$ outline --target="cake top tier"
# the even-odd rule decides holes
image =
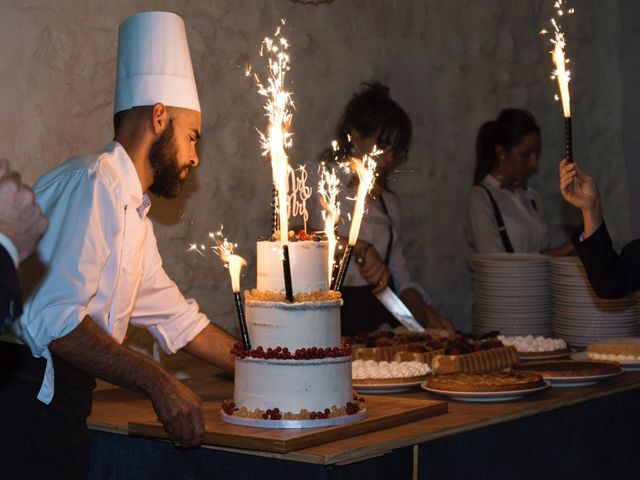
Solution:
[[[328,250],[326,241],[307,240],[288,243],[293,293],[295,294],[316,291],[325,291],[329,289],[328,281]],[[285,292],[282,257],[282,247],[280,241],[257,241],[257,290],[271,292]]]

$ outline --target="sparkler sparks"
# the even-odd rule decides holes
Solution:
[[[365,206],[366,198],[373,187],[376,175],[376,164],[374,157],[383,152],[374,147],[374,151],[369,155],[364,155],[362,159],[358,159],[354,157],[350,157],[350,168],[356,172],[359,180],[355,203],[351,223],[348,244],[352,247],[357,241],[361,224],[365,211]]]
[[[565,48],[566,46],[564,34],[561,29],[560,22],[560,18],[564,16],[565,12],[564,8],[565,0],[558,0],[553,4],[556,11],[556,16],[551,18],[551,23],[554,28],[554,37],[549,40],[554,46],[552,53],[552,57],[555,67],[550,78],[557,80],[563,109],[565,132],[565,157],[568,163],[573,161],[572,146],[572,127],[570,103],[569,82],[571,78],[570,72],[566,67],[569,62],[569,58],[565,58]],[[575,9],[569,8],[565,13],[573,14]],[[545,30],[542,30],[541,34],[549,33]],[[557,100],[558,96],[553,97]]]
[[[328,283],[330,286],[333,273],[337,240],[335,230],[340,214],[340,203],[338,200],[340,182],[334,168],[329,171],[323,162],[320,168],[320,178],[318,186],[318,193],[320,196],[320,202],[323,208],[322,212],[322,216],[324,223],[324,230],[327,236],[328,244]]]
[[[260,50],[260,56],[268,56],[268,77],[264,83],[256,73],[254,77],[258,88],[258,93],[266,98],[264,108],[269,121],[266,133],[259,132],[263,155],[270,155],[273,181],[276,186],[278,194],[278,200],[277,204],[280,230],[280,239],[283,245],[286,245],[288,238],[288,214],[287,210],[288,172],[288,161],[286,150],[292,143],[292,135],[289,130],[291,125],[292,116],[291,111],[294,107],[291,95],[285,88],[286,73],[290,70],[289,56],[287,52],[289,45],[287,40],[281,36],[280,27],[278,27],[273,37],[267,37],[263,40]]]
[[[223,236],[223,227],[222,224],[217,232],[209,232],[209,237],[216,243],[209,248],[217,255],[218,255],[229,271],[237,316],[244,348],[250,351],[251,347],[248,333],[240,291],[240,285],[241,269],[248,264],[243,258],[233,253],[237,245]],[[195,243],[189,245],[188,251],[192,251],[197,253],[206,258],[208,256],[203,252],[208,248],[202,244],[199,246]]]
[[[358,238],[361,224],[365,211],[365,206],[366,198],[373,187],[376,175],[376,161],[372,158],[383,152],[374,146],[373,152],[368,155],[364,155],[361,160],[351,156],[348,165],[343,165],[343,168],[349,168],[357,173],[359,181],[356,198],[353,211],[347,248],[345,249],[341,260],[339,269],[332,286],[333,290],[341,290],[355,245]]]
[[[554,47],[551,53],[555,68],[552,73],[551,78],[557,80],[560,94],[559,98],[562,102],[564,118],[571,118],[569,83],[571,79],[571,72],[566,68],[570,60],[565,57],[565,53],[566,41],[560,23],[560,18],[564,16],[565,12],[563,5],[567,2],[563,0],[558,0],[553,4],[556,11],[556,18],[552,17],[550,21],[554,29],[554,36],[550,40]],[[566,14],[574,14],[574,9],[570,8],[566,10]],[[543,29],[540,33],[544,35],[549,32]]]

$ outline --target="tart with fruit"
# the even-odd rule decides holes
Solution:
[[[432,351],[442,349],[444,345],[443,339],[433,336],[428,333],[397,333],[392,330],[383,330],[359,335],[354,337],[348,337],[343,340],[352,346],[353,359],[384,361],[393,361],[397,353],[406,350],[419,347],[425,351]]]
[[[435,373],[444,374],[460,372],[471,372],[499,371],[517,364],[518,358],[516,349],[511,346],[504,346],[496,337],[477,341],[462,337],[454,337],[447,340],[443,353],[434,356],[431,363],[432,368]]]

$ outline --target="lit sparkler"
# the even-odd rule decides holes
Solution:
[[[335,261],[335,254],[337,242],[335,230],[340,214],[340,203],[338,200],[340,182],[334,168],[329,171],[323,162],[320,168],[320,178],[318,186],[318,193],[320,196],[320,201],[323,208],[322,215],[324,223],[324,230],[327,236],[328,244],[328,285],[331,285],[332,281]]]
[[[339,271],[334,280],[332,290],[341,290],[355,245],[358,238],[361,224],[365,211],[366,198],[374,184],[375,179],[376,161],[372,158],[383,152],[374,147],[374,151],[369,155],[364,155],[361,160],[351,156],[349,166],[358,176],[359,181],[357,191],[351,222],[348,244],[340,263]]]
[[[570,72],[566,67],[570,60],[565,57],[565,50],[566,44],[559,20],[565,13],[564,0],[557,0],[554,4],[556,11],[556,18],[551,18],[551,23],[554,28],[554,37],[550,39],[554,47],[551,53],[555,68],[552,73],[551,78],[557,80],[560,94],[559,98],[562,103],[565,131],[565,155],[567,162],[573,162],[572,147],[572,128],[570,102],[569,82],[571,78]],[[570,8],[566,10],[566,14],[574,14],[574,9]],[[546,30],[542,30],[541,34],[549,33]]]
[[[209,237],[215,242],[215,246],[210,247],[220,258],[229,271],[237,316],[240,328],[243,345],[246,350],[251,350],[240,289],[240,278],[242,268],[248,264],[243,258],[233,253],[237,245],[225,238],[222,232],[223,228],[222,225],[217,232],[210,232]],[[204,257],[208,257],[203,251],[207,248],[203,245],[191,244],[187,251],[193,251]]]
[[[259,94],[267,99],[264,108],[269,121],[266,133],[260,131],[260,139],[264,156],[270,155],[273,181],[277,191],[277,203],[278,215],[280,239],[283,252],[283,267],[286,296],[288,301],[293,301],[293,294],[288,246],[288,213],[287,209],[288,175],[288,161],[286,151],[292,144],[292,136],[289,130],[292,118],[291,111],[293,104],[291,93],[285,90],[285,76],[290,69],[287,40],[281,36],[280,27],[275,32],[273,38],[267,37],[263,40],[259,55],[268,57],[268,77],[264,84],[256,73],[255,77]]]

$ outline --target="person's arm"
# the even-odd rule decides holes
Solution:
[[[197,395],[151,360],[117,343],[100,328],[90,317],[86,316],[79,325],[66,335],[51,342],[48,347],[52,352],[84,372],[120,386],[140,392],[149,397],[158,416],[169,436],[180,446],[197,446],[201,444],[204,433],[204,424],[201,411],[201,401]]]
[[[213,325],[205,315],[200,312],[197,302],[192,299],[185,299],[177,286],[169,277],[162,266],[162,261],[151,224],[148,220],[148,230],[145,246],[146,253],[144,267],[145,273],[142,285],[131,316],[131,323],[146,328],[166,353],[174,353],[181,349],[205,361],[230,372],[234,370],[234,361],[230,352],[236,340],[217,326]]]
[[[570,254],[574,252],[575,250],[572,240],[567,240],[559,245],[545,249],[541,250],[540,253],[546,255],[554,257],[565,256]]]
[[[599,191],[593,178],[589,176],[580,170],[576,163],[567,163],[565,159],[560,162],[560,191],[566,201],[571,204],[580,209],[583,217],[584,228],[583,239],[589,238],[599,228],[603,221],[601,201]]]
[[[0,159],[0,232],[8,241],[4,241],[3,245],[12,256],[16,265],[30,255],[47,227],[47,220],[36,203],[34,194],[31,188],[23,184],[18,173],[11,170],[7,159]]]
[[[388,269],[379,253],[373,244],[360,240],[359,239],[354,247],[354,259],[359,269],[362,276],[369,284],[374,286],[373,293],[378,293],[385,289],[389,283],[390,274]]]
[[[403,302],[411,312],[418,322],[427,327],[443,329],[453,334],[454,330],[450,322],[445,318],[441,316],[428,305],[424,301],[420,293],[415,288],[407,288],[400,293],[400,297]]]
[[[239,341],[229,335],[217,326],[213,324],[210,324],[184,346],[182,350],[201,360],[221,368],[228,372],[234,372],[235,360],[231,353],[234,344]]]
[[[390,252],[388,266],[389,271],[394,283],[395,288],[403,302],[409,309],[417,320],[425,326],[435,328],[442,328],[452,333],[454,330],[450,322],[436,312],[430,305],[431,299],[421,286],[412,281],[406,259],[402,250],[402,243],[397,226],[399,223],[399,207],[394,197],[390,195],[388,203],[389,218],[394,226],[394,240]]]
[[[578,208],[582,211],[584,226],[584,233],[580,236],[574,236],[573,242],[585,268],[590,282],[597,295],[604,298],[618,298],[626,295],[640,287],[640,240],[635,240],[624,247],[620,255],[615,252],[602,215],[601,201],[597,186],[592,178],[580,170],[575,163],[568,164],[564,159],[560,164],[560,189],[565,200]]]

